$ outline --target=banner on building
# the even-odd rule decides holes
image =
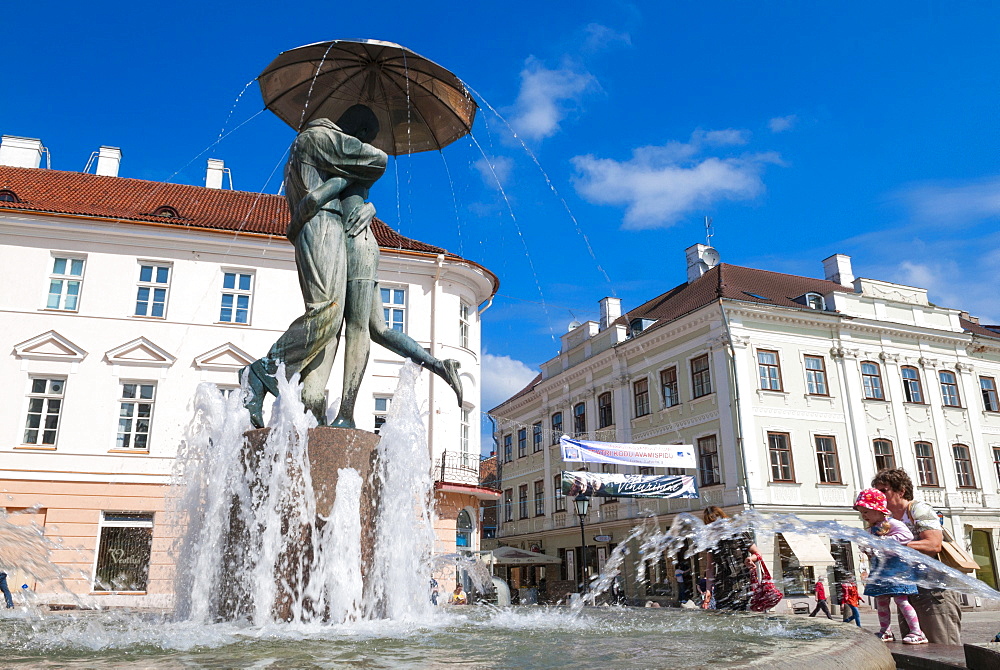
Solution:
[[[662,445],[614,443],[576,440],[562,435],[560,443],[563,460],[569,462],[602,463],[633,466],[690,469],[697,468],[693,445]]]
[[[646,498],[698,498],[694,477],[689,475],[641,475],[594,473],[578,471],[572,472],[563,471],[561,481],[563,493],[567,496],[574,496],[582,494],[599,497]]]

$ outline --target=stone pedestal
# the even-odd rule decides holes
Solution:
[[[274,577],[278,586],[278,594],[273,607],[273,615],[276,620],[290,621],[293,617],[292,605],[307,588],[313,557],[313,527],[318,534],[333,507],[340,468],[352,468],[358,471],[363,481],[360,504],[361,522],[361,567],[363,580],[369,572],[375,544],[375,521],[378,504],[377,478],[373,476],[379,436],[363,430],[328,427],[318,427],[309,431],[307,438],[307,452],[316,507],[315,525],[302,524],[290,513],[282,516],[281,531],[284,537],[296,536],[297,540],[281,555]],[[230,530],[224,544],[225,568],[221,586],[219,615],[222,620],[246,619],[251,615],[253,586],[245,578],[252,566],[251,559],[260,549],[251,545],[251,539],[239,512],[238,501],[234,498],[230,508]],[[266,493],[258,477],[248,475],[259,472],[259,459],[271,429],[265,428],[245,432],[243,463],[251,483],[251,495],[255,501],[263,499]],[[324,612],[310,612],[313,617],[324,617]],[[311,604],[307,600],[303,605],[304,610],[310,611]]]

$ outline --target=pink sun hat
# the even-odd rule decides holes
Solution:
[[[854,509],[858,510],[862,508],[877,511],[887,516],[891,515],[886,504],[886,497],[884,493],[874,488],[869,488],[861,491],[858,495],[854,504]]]

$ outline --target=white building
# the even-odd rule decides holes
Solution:
[[[41,141],[4,136],[0,145],[0,337],[4,343],[0,369],[5,401],[0,404],[0,493],[12,523],[35,523],[65,548],[56,552],[56,562],[71,570],[70,589],[110,604],[163,605],[172,593],[171,531],[161,512],[175,454],[191,417],[193,392],[200,382],[212,382],[227,390],[238,386],[237,370],[263,354],[303,308],[291,246],[284,237],[288,211],[283,197],[221,189],[222,161],[210,160],[204,188],[117,177],[121,151],[102,146],[93,175],[40,168]],[[479,498],[492,495],[478,487],[480,368],[479,306],[496,292],[497,278],[482,266],[430,245],[401,236],[377,219],[373,225],[382,250],[380,280],[387,318],[438,357],[460,360],[466,399],[460,409],[450,388],[436,376],[422,373],[428,432],[439,492],[439,551],[451,553],[479,535],[460,526],[477,523]],[[355,413],[360,428],[376,429],[384,419],[403,360],[375,344]],[[15,573],[10,583],[52,592],[56,588]],[[340,393],[339,364],[330,383],[332,403]],[[125,576],[115,585],[100,583],[115,574]]]
[[[582,552],[577,514],[558,489],[560,471],[579,468],[560,459],[557,442],[562,433],[596,440],[697,446],[699,499],[654,501],[594,499],[587,520],[590,571],[600,568],[609,552],[648,510],[658,515],[660,526],[668,526],[676,514],[718,504],[731,514],[748,509],[861,525],[852,507],[855,494],[883,467],[905,467],[916,484],[916,498],[931,502],[944,516],[944,524],[973,551],[982,568],[977,576],[997,586],[995,553],[1000,536],[1000,423],[1000,327],[986,327],[964,312],[928,303],[927,290],[853,276],[849,256],[836,255],[824,260],[824,280],[721,264],[714,249],[697,244],[686,251],[689,281],[623,314],[618,299],[601,299],[601,323],[587,322],[563,335],[560,355],[543,364],[538,378],[494,410],[502,471],[499,541],[560,556],[562,566],[544,569],[547,584],[563,591],[575,589]],[[835,560],[847,569],[858,569],[849,545],[793,535],[758,538],[759,545],[790,594],[803,590],[808,577],[825,575]],[[629,584],[631,592],[646,595],[673,591],[673,571],[660,565],[649,588]],[[541,580],[541,569],[516,576],[526,582]],[[611,536],[611,541],[593,543],[594,534]]]

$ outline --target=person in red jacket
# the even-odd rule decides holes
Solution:
[[[826,589],[821,577],[816,581],[814,591],[816,599],[816,606],[809,616],[814,617],[820,609],[825,613],[828,619],[832,619],[827,600]]]
[[[860,615],[858,608],[859,600],[859,596],[854,577],[853,575],[848,575],[841,584],[841,599],[840,603],[844,609],[845,618],[843,622],[855,621],[857,626],[861,628]],[[847,616],[849,610],[851,616]]]

